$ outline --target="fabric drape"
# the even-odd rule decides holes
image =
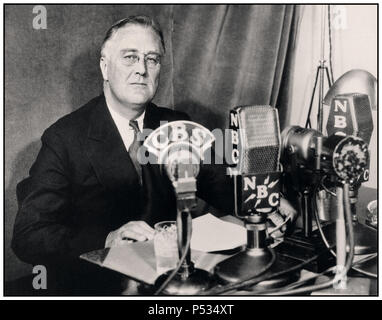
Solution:
[[[164,86],[170,89],[165,91],[173,95],[167,99],[175,109],[187,112],[194,120],[211,129],[220,128],[226,128],[228,123],[228,111],[237,105],[270,105],[287,109],[288,93],[285,89],[281,100],[279,98],[283,81],[287,85],[285,66],[291,67],[293,54],[288,54],[288,49],[292,49],[297,16],[296,7],[291,5],[184,5],[172,7],[171,38],[171,78],[167,78]],[[282,111],[279,115],[285,115],[286,111]],[[281,123],[285,122],[280,118]]]

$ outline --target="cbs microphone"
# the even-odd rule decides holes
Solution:
[[[203,160],[205,151],[211,147],[215,139],[213,135],[209,130],[198,124],[190,121],[174,121],[162,125],[150,134],[143,144],[151,154],[155,156],[157,162],[172,182],[177,201],[177,216],[176,220],[177,224],[178,248],[180,258],[184,257],[183,263],[176,269],[160,276],[154,285],[158,288],[156,294],[161,293],[173,295],[193,295],[201,291],[208,289],[212,284],[211,276],[207,271],[195,268],[191,258],[190,245],[192,229],[192,220],[191,213],[194,209],[196,205],[196,194],[197,188],[196,179],[199,173],[200,168],[200,164]]]

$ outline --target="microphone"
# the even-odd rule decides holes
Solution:
[[[358,69],[354,69],[345,73],[339,78],[335,82],[329,89],[325,96],[324,103],[328,108],[331,114],[334,114],[334,108],[333,100],[339,97],[346,99],[350,102],[349,107],[346,111],[346,114],[351,114],[351,123],[348,117],[346,117],[346,124],[343,118],[337,118],[337,126],[348,126],[350,123],[350,127],[358,128],[358,132],[347,130],[346,134],[358,136],[362,138],[366,143],[370,145],[370,138],[373,128],[373,121],[371,116],[372,110],[377,110],[377,97],[378,89],[377,80],[369,71]],[[335,121],[334,116],[333,119],[326,125],[328,133],[331,128],[334,132],[340,129],[334,129]],[[358,185],[361,183],[369,180],[369,169],[365,171],[365,176],[360,177]],[[341,112],[336,114],[338,116],[345,116]],[[369,101],[366,100],[366,95],[369,99]]]
[[[324,246],[317,232],[312,230],[312,219],[314,212],[318,210],[318,216],[323,214],[323,204],[319,204],[320,198],[317,199],[318,191],[323,182],[323,178],[327,178],[338,190],[345,184],[354,183],[365,170],[369,159],[368,146],[360,137],[346,136],[333,134],[327,138],[317,130],[292,126],[284,129],[282,133],[282,144],[281,157],[284,168],[291,182],[288,187],[297,193],[298,206],[302,219],[302,230],[285,239],[281,249],[294,251],[296,258],[303,261],[313,254],[322,254],[322,258],[307,266],[307,269],[318,272],[329,267],[333,259]],[[328,226],[333,232],[331,241],[335,240],[338,248],[343,248],[346,243],[344,233],[344,221],[339,208],[337,212],[336,223]],[[339,265],[343,261],[339,259]],[[344,249],[338,251],[343,253]]]
[[[313,129],[309,129],[296,126],[291,126],[284,129],[282,133],[282,159],[287,171],[294,172],[299,169],[302,169],[309,174],[330,175],[348,183],[354,183],[364,172],[369,161],[368,145],[359,137],[338,135],[334,134],[328,137],[323,136],[320,132]]]
[[[371,107],[369,96],[365,94],[355,93],[345,94],[337,95],[332,99],[327,122],[326,127],[327,133],[329,136],[333,134],[342,135],[351,135],[359,137],[366,143],[369,144],[373,129],[373,123]]]
[[[280,133],[277,109],[270,106],[238,106],[229,112],[229,127],[231,134],[230,144],[231,152],[227,152],[228,156],[226,160],[230,167],[228,171],[234,179],[234,189],[235,215],[244,220],[247,231],[247,244],[245,250],[218,264],[215,269],[217,275],[222,282],[229,283],[241,281],[254,277],[260,273],[268,270],[274,264],[276,257],[272,250],[267,247],[267,215],[275,212],[279,204],[280,176],[279,166],[280,156]]]
[[[212,284],[212,280],[211,276],[207,271],[195,268],[191,260],[191,252],[189,244],[191,240],[192,224],[191,212],[196,206],[196,196],[197,186],[196,181],[200,168],[200,163],[204,158],[205,151],[211,147],[215,139],[213,135],[209,130],[198,124],[190,121],[176,121],[165,123],[151,133],[144,142],[144,145],[150,154],[155,156],[156,163],[161,165],[161,168],[168,176],[173,185],[177,201],[177,218],[176,218],[178,241],[178,247],[181,265],[177,268],[162,275],[156,280],[155,287],[158,287],[156,294],[160,292],[172,295],[194,295],[199,292],[208,289]]]
[[[326,126],[327,134],[330,135],[334,134],[360,137],[365,142],[369,145],[373,129],[373,123],[371,107],[369,96],[365,94],[353,93],[337,95],[332,99],[327,122]],[[367,168],[364,172],[364,174],[360,176],[356,184],[360,185],[361,183],[369,180],[370,163],[368,163]]]
[[[326,128],[328,134],[345,135],[353,135],[362,138],[369,145],[373,130],[372,108],[369,95],[362,93],[345,93],[343,94],[338,94],[332,97]],[[349,185],[349,191],[355,238],[355,254],[360,254],[374,252],[376,247],[376,237],[369,229],[358,223],[358,219],[356,211],[356,204],[358,201],[358,190],[362,183],[369,180],[370,172],[370,163],[368,158],[368,163],[362,175],[361,175]],[[330,89],[332,92],[334,89]]]
[[[226,161],[230,164],[229,173],[234,176],[235,188],[235,215],[242,218],[261,212],[266,213],[274,212],[277,208],[279,203],[280,175],[279,169],[280,161],[280,133],[278,115],[277,109],[270,106],[247,106],[243,107],[238,107],[230,111],[230,123],[229,128],[231,132],[232,156]]]

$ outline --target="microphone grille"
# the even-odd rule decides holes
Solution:
[[[366,143],[370,143],[370,139],[373,131],[373,120],[369,96],[365,94],[353,93],[336,95],[332,100],[326,126],[328,136],[334,134],[353,135],[362,138]]]
[[[278,169],[280,157],[280,134],[278,112],[276,108],[269,106],[255,105],[257,106],[252,106],[238,107],[237,110],[239,116],[240,128],[243,134],[242,139],[242,164],[241,171],[245,174],[250,174],[277,171]]]
[[[370,141],[373,129],[373,121],[371,108],[369,96],[364,94],[354,94],[354,105],[356,116],[358,123],[358,136],[364,140],[369,145]]]

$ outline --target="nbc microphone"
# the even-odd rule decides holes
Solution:
[[[245,250],[220,263],[216,267],[216,274],[222,282],[231,283],[245,280],[255,276],[269,268],[275,261],[275,254],[267,247],[267,231],[266,222],[269,215],[276,211],[279,204],[280,174],[279,170],[280,148],[280,134],[277,109],[270,106],[244,106],[230,110],[230,125],[231,139],[230,143],[231,153],[227,161],[230,166],[229,171],[234,180],[235,215],[244,220],[247,231],[247,244]]]
[[[369,96],[365,94],[352,93],[348,94],[343,94],[335,96],[332,100],[326,127],[328,135],[337,134],[358,136],[363,139],[363,141],[369,144],[373,129],[373,125],[372,114]]]
[[[355,93],[351,93],[347,94],[343,94],[337,95],[332,99],[327,122],[326,127],[328,136],[333,134],[347,136],[351,135],[354,136],[359,137],[367,144],[369,145],[373,129],[373,123],[372,114],[369,96],[365,94]],[[359,179],[359,184],[369,180],[369,169],[367,169]]]
[[[372,109],[369,95],[362,93],[344,93],[336,95],[332,98],[326,128],[328,134],[343,135],[347,136],[352,135],[361,138],[366,144],[370,143],[371,138],[374,126],[373,127]],[[362,254],[376,251],[376,233],[358,222],[358,218],[356,210],[356,205],[358,201],[358,190],[362,183],[369,180],[370,170],[370,162],[369,158],[367,164],[363,172],[349,187],[350,205],[352,213],[354,234],[355,234],[355,254]],[[323,190],[322,194],[326,197]]]
[[[238,107],[230,111],[230,123],[232,150],[232,157],[227,161],[231,166],[229,170],[234,175],[235,181],[235,214],[239,217],[245,217],[253,215],[257,213],[270,213],[276,210],[279,203],[279,186],[280,174],[279,170],[280,156],[280,133],[277,109],[270,106],[247,106],[243,107]]]

